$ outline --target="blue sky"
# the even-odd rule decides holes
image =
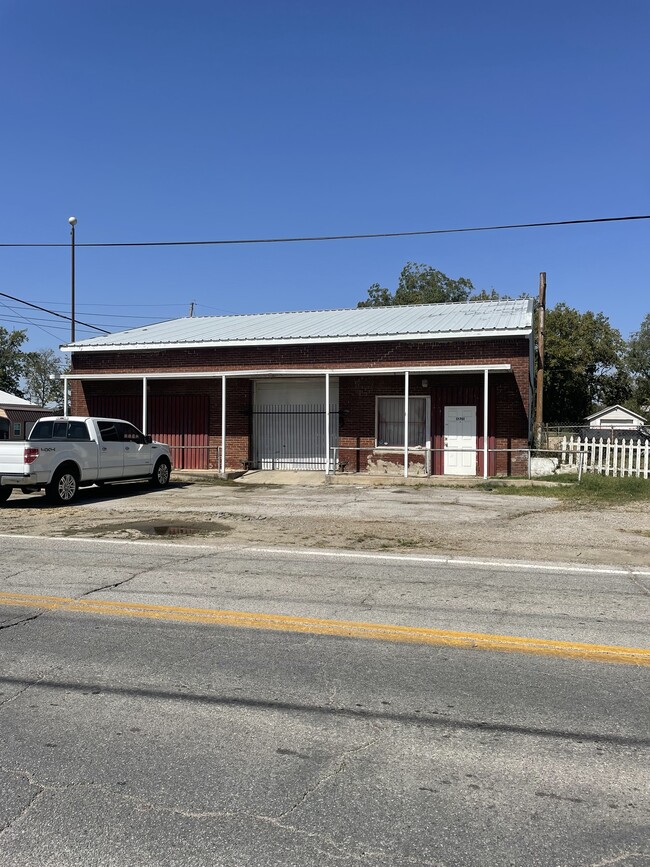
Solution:
[[[78,216],[77,242],[218,239],[401,231],[650,213],[650,183],[647,43],[650,35],[650,5],[647,0],[558,2],[328,2],[170,2],[166,0],[56,0],[0,0],[1,243],[68,243],[68,216]],[[77,316],[111,330],[187,315],[192,300],[199,315],[356,306],[374,281],[393,288],[406,261],[429,264],[454,277],[469,277],[477,287],[511,294],[536,293],[540,270],[548,273],[548,301],[604,312],[626,337],[650,310],[649,222],[424,237],[259,246],[77,250]],[[68,249],[0,248],[0,291],[68,313],[70,301],[70,259]],[[69,338],[68,327],[0,297],[0,326],[29,329],[29,348],[53,347]],[[93,335],[78,326],[77,338]]]

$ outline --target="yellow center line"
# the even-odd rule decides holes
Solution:
[[[650,649],[469,632],[363,622],[224,610],[144,604],[109,600],[6,593],[0,593],[0,607],[24,607],[99,615],[215,625],[242,628],[337,636],[436,646],[458,647],[471,649],[534,654],[595,661],[650,666]]]

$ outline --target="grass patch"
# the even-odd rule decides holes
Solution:
[[[229,487],[240,487],[231,479],[222,479],[218,477],[193,478],[187,479],[177,476],[176,477],[172,476],[172,481],[173,483],[185,486],[194,485],[198,486]]]
[[[542,480],[555,482],[552,487],[531,485],[511,486],[494,481],[480,487],[486,490],[500,494],[520,495],[546,497],[554,497],[566,502],[578,505],[586,504],[591,505],[601,503],[611,505],[622,505],[634,502],[644,502],[650,504],[650,479],[631,477],[614,477],[588,473],[584,475],[579,483],[576,477],[566,478],[548,477]]]

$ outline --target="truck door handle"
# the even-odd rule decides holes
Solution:
[[[103,446],[105,447],[102,447],[102,451],[105,451],[103,452],[107,451],[107,447]]]
[[[125,446],[125,451],[127,451],[131,448],[129,446]]]

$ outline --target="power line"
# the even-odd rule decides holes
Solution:
[[[151,247],[229,245],[265,244],[369,239],[423,236],[446,234],[479,232],[518,229],[605,223],[646,220],[650,220],[650,215],[628,215],[628,216],[537,222],[457,228],[450,228],[404,232],[393,232],[294,237],[204,240],[175,241],[75,243],[75,247],[98,248]],[[71,246],[64,243],[0,243],[0,247],[18,248],[29,247],[47,247],[58,248]]]
[[[71,322],[71,317],[48,309],[8,294],[6,293],[0,292],[0,296],[1,296],[41,311],[66,320]],[[110,332],[106,330],[74,318],[76,323],[106,334],[110,334]]]
[[[15,315],[21,317],[17,320],[11,320],[5,317],[2,317],[2,321],[8,322],[12,322],[15,324],[21,324],[32,325],[57,340],[59,339],[56,335],[36,322],[23,315],[10,306],[5,303],[0,301],[0,305],[11,311]]]
[[[120,314],[110,313],[106,314],[96,313],[92,313],[94,318],[115,319],[115,318],[126,319],[131,321],[135,319],[142,319],[146,321],[145,324],[153,322],[151,316],[140,315],[136,314]],[[53,308],[52,313],[56,312]]]
[[[120,308],[131,307],[153,307],[157,308],[162,307],[180,307],[184,309],[185,304],[177,302],[172,303],[150,304],[132,304],[120,302]],[[105,303],[100,303],[84,302],[78,306],[85,307],[115,307],[115,302]],[[56,305],[60,303],[59,300],[55,301],[42,300],[38,303],[43,304]]]
[[[132,320],[138,319],[145,320],[147,324],[152,322],[151,316],[140,314],[117,314],[112,312],[104,314],[97,312],[92,312],[93,318],[116,319],[123,319]],[[216,311],[222,314],[237,315],[235,311],[213,307],[197,301],[192,302],[195,310],[199,308]],[[79,306],[83,307],[88,306],[104,306],[113,308],[116,304],[108,305],[100,305],[84,304]],[[187,305],[171,304],[166,305],[160,305],[162,307],[166,306],[179,307],[184,307]],[[185,317],[185,312],[179,315]],[[126,307],[138,305],[124,305]],[[156,308],[158,305],[150,305]],[[156,318],[156,322],[161,321]],[[120,303],[120,307],[124,306]]]
[[[53,322],[51,318],[42,317],[33,317],[24,315],[14,306],[9,305],[0,300],[0,306],[11,312],[12,316],[17,318],[12,318],[4,313],[0,314],[0,319],[4,322],[10,322],[14,324],[23,322],[27,322],[41,328],[40,322],[48,325],[48,327],[56,331],[69,331],[69,326],[65,324],[55,324],[56,320]],[[78,330],[88,331],[90,329],[79,326]],[[115,325],[115,329],[120,326]],[[141,326],[133,326],[136,328]]]

